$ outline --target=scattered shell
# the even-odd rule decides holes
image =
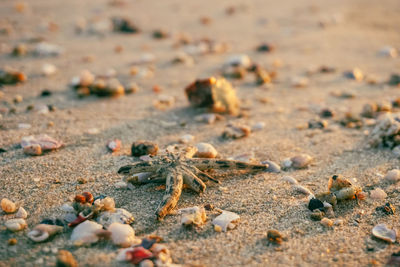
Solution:
[[[206,107],[210,108],[213,112],[222,113],[228,113],[232,115],[238,115],[239,111],[239,101],[237,97],[234,89],[230,83],[226,80],[222,78],[217,79],[213,77],[210,78],[196,81],[185,88],[185,92],[190,102],[193,106],[200,107]]]
[[[56,266],[59,267],[78,267],[78,263],[74,257],[69,251],[65,250],[59,250],[57,256]]]
[[[37,44],[33,51],[34,54],[38,56],[58,56],[63,53],[63,49],[60,47],[50,43],[42,42],[38,44]]]
[[[344,73],[344,76],[350,79],[353,79],[357,81],[362,81],[364,77],[363,73],[362,72],[359,68],[355,68],[351,71],[348,71]]]
[[[395,169],[388,171],[384,178],[387,182],[388,180],[389,182],[394,183],[400,180],[400,170],[396,169]]]
[[[15,203],[10,200],[6,198],[3,198],[0,203],[2,210],[7,213],[13,213],[15,212],[17,207]]]
[[[51,137],[45,134],[37,136],[31,136],[23,137],[21,143],[22,148],[29,146],[39,144],[42,150],[43,151],[48,151],[58,149],[62,147],[63,143],[59,141],[58,141]]]
[[[109,211],[105,211],[100,214],[95,220],[106,228],[108,228],[110,225],[114,223],[129,224],[133,223],[134,219],[133,215],[129,212],[126,210],[121,208],[117,208],[114,212]]]
[[[295,168],[300,169],[308,167],[308,165],[312,162],[313,158],[310,156],[306,154],[302,154],[295,156],[291,158],[290,157],[291,163],[291,167]]]
[[[113,139],[115,140],[110,141],[107,143],[107,147],[110,151],[115,152],[120,150],[121,148],[121,141],[118,139]]]
[[[24,147],[23,150],[24,154],[33,156],[37,156],[42,155],[42,149],[40,145],[38,144],[32,144],[34,145],[29,145]]]
[[[332,227],[334,223],[333,221],[327,218],[323,218],[320,222],[323,226],[328,227]]]
[[[140,32],[140,30],[133,22],[126,18],[120,17],[113,17],[112,20],[113,30],[117,32],[126,33],[131,34]]]
[[[97,242],[100,238],[102,236],[109,234],[108,231],[104,230],[102,225],[92,221],[86,220],[75,227],[71,235],[71,236],[70,240],[74,242],[74,244],[78,245],[89,244]]]
[[[216,157],[218,153],[217,151],[211,144],[207,143],[199,143],[197,144],[196,145],[197,151],[194,157],[201,158],[214,158]]]
[[[46,241],[50,237],[56,234],[61,232],[63,229],[63,227],[58,225],[43,224],[39,224],[36,226],[27,234],[30,239],[35,242],[42,242]]]
[[[258,122],[251,127],[251,131],[259,131],[264,129],[266,125],[266,123],[264,122]]]
[[[293,184],[293,189],[297,192],[307,195],[313,195],[313,193],[307,188],[301,185],[297,184],[295,184],[294,186]]]
[[[114,222],[107,228],[111,233],[111,238],[114,244],[123,247],[129,247],[135,244],[141,243],[139,239],[139,243],[135,235],[135,233],[133,229],[130,225]]]
[[[237,125],[239,126],[232,125],[228,125],[227,127],[222,134],[222,138],[229,139],[237,139],[249,136],[251,132],[251,131],[250,127],[243,125]]]
[[[181,223],[186,226],[190,225],[201,226],[206,222],[207,218],[204,207],[200,207],[197,206],[193,207],[181,209],[180,208],[179,212],[182,213]]]
[[[378,224],[372,229],[372,233],[376,238],[392,243],[396,242],[396,231],[394,230],[388,229],[386,225],[384,224]]]
[[[152,175],[152,173],[150,172],[144,172],[140,173],[137,173],[132,176],[129,177],[125,180],[129,183],[136,184],[143,184],[149,181],[151,179],[149,179]]]
[[[235,228],[237,223],[239,222],[240,217],[238,214],[228,211],[224,211],[223,209],[222,213],[213,220],[212,223],[214,226],[215,227],[220,227],[222,231],[226,232],[228,228],[231,229]]]
[[[281,179],[284,181],[294,185],[299,183],[298,182],[295,178],[294,178],[290,176],[285,176]]]
[[[17,212],[16,214],[16,218],[20,218],[25,219],[27,218],[28,214],[24,208],[22,207],[20,207]]]
[[[309,82],[309,79],[306,77],[294,77],[291,79],[291,83],[293,87],[299,88],[303,88],[307,86],[308,86]]]
[[[9,231],[16,232],[24,229],[27,228],[27,224],[25,220],[20,218],[16,218],[18,219],[11,219],[6,221],[5,224],[6,227]]]
[[[194,120],[198,122],[203,122],[208,124],[212,124],[217,120],[222,119],[221,115],[210,113],[204,113],[206,114],[201,114],[194,117]]]
[[[383,48],[379,50],[378,54],[381,56],[385,57],[389,57],[394,58],[398,56],[398,52],[394,47],[388,46],[387,46],[383,47]]]
[[[243,54],[239,54],[237,55],[233,55],[227,58],[224,63],[224,66],[240,66],[244,68],[249,68],[251,65],[251,60],[248,55]]]
[[[387,195],[384,190],[381,189],[381,188],[377,188],[373,190],[370,193],[371,200],[372,199],[384,199],[388,196]]]
[[[183,144],[186,144],[192,142],[194,140],[194,136],[189,134],[186,134],[184,135],[179,138],[179,142]]]
[[[131,147],[131,152],[132,156],[136,156],[137,157],[145,155],[150,155],[154,156],[157,155],[158,149],[158,145],[155,143],[148,141],[144,141],[141,140],[134,142]]]
[[[48,76],[50,76],[54,74],[58,71],[56,66],[52,64],[48,63],[45,63],[42,67],[41,71],[43,75]]]
[[[272,229],[267,231],[267,240],[272,243],[276,244],[280,244],[286,239],[279,231]]]
[[[153,253],[150,251],[142,247],[135,247],[135,248],[127,250],[125,253],[126,257],[125,260],[129,261],[134,264],[138,264],[143,261],[143,260],[148,259],[153,257]]]

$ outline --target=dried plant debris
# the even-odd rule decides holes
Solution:
[[[205,107],[209,108],[214,112],[224,113],[228,113],[232,115],[239,115],[239,101],[237,98],[236,93],[232,86],[229,82],[222,78],[217,78],[212,77],[204,80],[198,80],[186,87],[185,90],[187,96],[190,102],[193,106],[200,107]]]
[[[131,165],[124,166],[119,169],[118,173],[129,175],[134,175],[141,172],[151,172],[155,175],[147,182],[153,182],[166,181],[166,191],[162,201],[159,206],[156,212],[157,218],[161,220],[174,209],[178,202],[182,191],[183,184],[186,184],[189,188],[198,193],[204,192],[206,188],[204,181],[210,180],[216,182],[218,181],[203,171],[211,169],[222,170],[240,170],[255,173],[262,171],[266,171],[269,167],[266,165],[250,164],[236,161],[219,159],[209,159],[187,158],[183,155],[175,155],[170,153],[164,156],[160,156],[148,162],[138,162]]]

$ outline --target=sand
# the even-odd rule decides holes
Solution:
[[[374,224],[383,223],[399,229],[399,215],[387,216],[375,212],[376,207],[388,201],[399,207],[398,185],[383,185],[380,177],[400,163],[388,149],[366,149],[364,130],[343,128],[329,118],[330,131],[310,129],[300,130],[295,127],[319,116],[315,111],[322,107],[330,107],[340,118],[347,110],[359,114],[363,105],[371,101],[389,101],[400,96],[400,89],[384,85],[390,74],[399,70],[400,59],[380,57],[376,54],[383,46],[399,44],[400,4],[397,0],[379,1],[262,1],[127,1],[124,7],[110,6],[108,1],[55,1],[25,1],[26,8],[21,14],[15,10],[16,1],[5,0],[0,3],[0,25],[11,23],[14,29],[10,35],[0,35],[0,66],[13,66],[27,73],[28,82],[17,86],[3,86],[0,108],[16,107],[16,114],[4,114],[0,122],[0,146],[8,151],[0,154],[0,198],[6,197],[22,204],[29,214],[27,221],[30,229],[44,218],[62,217],[59,207],[83,191],[89,191],[96,195],[103,194],[115,198],[116,205],[132,212],[135,217],[134,228],[138,236],[153,234],[162,236],[172,253],[174,263],[193,266],[349,266],[384,265],[392,253],[399,250],[398,243],[390,245],[372,238],[371,231]],[[162,222],[156,222],[154,212],[164,193],[153,185],[138,186],[131,190],[117,190],[114,185],[123,178],[117,174],[118,168],[133,161],[129,155],[131,142],[142,139],[156,142],[162,148],[177,142],[180,136],[187,133],[195,135],[195,142],[207,142],[214,145],[223,158],[253,152],[257,159],[279,162],[286,158],[305,152],[316,159],[308,169],[253,175],[230,175],[224,178],[222,186],[229,190],[221,190],[220,186],[209,183],[206,192],[200,196],[187,190],[182,193],[178,208],[207,204],[238,213],[242,219],[237,228],[226,233],[216,233],[209,221],[203,229],[186,229],[180,226],[180,216],[169,216]],[[196,79],[216,75],[227,56],[244,53],[269,70],[277,70],[278,76],[271,88],[253,86],[251,74],[245,81],[233,81],[243,107],[248,109],[249,117],[231,118],[209,125],[196,122],[192,118],[202,112],[190,107],[183,89]],[[55,254],[45,248],[68,249],[82,266],[122,266],[114,260],[117,248],[108,241],[88,247],[74,247],[68,242],[70,233],[62,234],[43,244],[33,244],[26,236],[27,230],[11,234],[3,226],[0,236],[0,266],[55,266]],[[351,201],[340,203],[335,216],[343,220],[343,225],[327,229],[318,222],[310,220],[306,196],[294,192],[291,185],[282,181],[283,176],[291,175],[314,192],[326,191],[328,178],[337,173],[354,178],[367,192],[379,186],[389,194],[386,200]],[[68,85],[72,77],[87,69],[99,75],[111,68],[115,69],[122,82],[135,81],[141,88],[140,92],[115,99],[92,96],[80,100]],[[196,56],[194,66],[173,65],[169,63],[182,48],[174,48],[175,38],[156,40],[151,37],[152,30],[162,28],[177,34],[185,33],[195,39],[206,37],[219,42],[227,42],[231,47],[229,52]],[[116,15],[130,17],[142,30],[140,34],[126,35],[107,31],[102,35],[74,32],[75,21],[86,19],[106,20]],[[38,36],[65,49],[60,57],[41,58],[30,56],[15,58],[9,55],[11,47]],[[38,157],[25,156],[18,144],[23,136],[45,133],[63,141],[66,148]],[[232,141],[221,140],[220,136],[228,122],[238,122],[249,125],[264,121],[267,127],[245,138]],[[145,53],[156,55],[154,77],[142,78],[128,75],[131,64]],[[304,75],[308,69],[323,65],[337,68],[336,73],[311,75],[308,87],[293,88],[290,78]],[[157,96],[151,88],[159,84],[163,94],[176,97],[175,105],[165,110],[159,110],[152,105]],[[366,76],[375,76],[378,83],[373,85],[344,78],[342,72],[359,67]],[[280,246],[268,245],[265,239],[268,229],[277,229],[289,238]],[[53,104],[57,110],[44,115],[25,111],[30,104]],[[53,76],[44,78],[39,72],[43,63],[53,63],[60,71]],[[109,153],[105,146],[108,140],[120,138],[124,148],[116,154]],[[276,50],[265,54],[256,52],[255,47],[264,41],[276,44]],[[342,99],[332,96],[333,91],[353,92],[356,98]],[[44,88],[54,93],[47,99],[39,96]],[[10,104],[16,94],[24,96],[22,103]],[[50,22],[56,23],[59,30],[49,31],[46,25]],[[31,129],[18,129],[18,123],[30,123]],[[232,5],[237,11],[230,16],[224,11]],[[15,237],[19,242],[14,246],[9,246],[6,241]],[[209,25],[200,24],[201,16],[212,20]],[[94,56],[94,62],[84,62],[83,57]],[[0,214],[1,223],[12,216]],[[118,45],[124,48],[120,54],[113,50]],[[87,134],[93,128],[99,129],[99,134]],[[277,59],[282,62],[282,67],[273,67]],[[266,97],[271,101],[266,104],[258,100]],[[86,184],[78,184],[80,178],[88,179]],[[216,216],[210,213],[210,221]]]

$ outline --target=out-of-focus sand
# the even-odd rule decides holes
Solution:
[[[23,70],[28,76],[28,82],[19,86],[5,86],[3,100],[11,102],[15,94],[23,95],[24,101],[16,105],[16,114],[4,115],[0,122],[0,145],[9,151],[0,155],[0,195],[22,203],[29,214],[27,221],[30,229],[44,218],[61,216],[58,208],[78,193],[85,191],[114,197],[117,205],[132,212],[136,220],[133,226],[138,236],[156,234],[164,237],[176,263],[192,265],[219,266],[308,266],[365,266],[371,264],[384,265],[392,253],[399,250],[399,244],[389,245],[371,238],[371,228],[379,222],[395,228],[399,228],[399,215],[385,216],[375,213],[375,208],[386,201],[345,202],[339,205],[336,216],[344,220],[344,225],[327,229],[309,218],[306,197],[293,192],[290,185],[281,181],[282,176],[290,175],[315,192],[326,191],[328,177],[338,173],[355,178],[367,191],[380,186],[388,193],[387,200],[399,206],[398,185],[382,186],[378,173],[384,174],[399,164],[389,150],[364,148],[364,131],[337,127],[334,131],[296,130],[297,125],[306,123],[317,115],[313,110],[317,107],[331,107],[340,116],[347,111],[360,112],[363,105],[369,101],[388,101],[400,96],[400,90],[380,83],[400,69],[400,60],[378,57],[376,52],[386,45],[397,46],[400,42],[400,4],[398,0],[378,1],[264,1],[128,1],[125,7],[110,6],[106,0],[88,1],[75,0],[65,1],[26,0],[28,7],[25,13],[15,12],[16,1],[4,0],[0,3],[0,21],[14,23],[13,34],[0,36],[0,44],[4,52],[0,56],[0,66],[10,66]],[[154,141],[164,148],[186,133],[194,134],[197,142],[211,142],[224,158],[253,151],[258,159],[278,161],[303,152],[315,156],[315,164],[307,169],[273,174],[231,176],[224,178],[222,186],[229,188],[228,192],[221,191],[217,185],[210,184],[202,197],[184,190],[177,208],[210,203],[220,208],[236,212],[242,217],[237,229],[224,233],[215,233],[209,221],[203,229],[186,230],[179,224],[179,216],[168,216],[161,224],[155,220],[154,212],[163,194],[152,185],[141,186],[131,190],[116,190],[114,184],[122,179],[117,173],[119,167],[132,161],[129,155],[130,143],[139,139]],[[197,78],[213,75],[230,54],[244,53],[268,69],[273,69],[272,62],[278,58],[284,65],[277,69],[278,78],[272,89],[256,87],[246,82],[234,82],[243,105],[249,107],[249,118],[230,119],[211,125],[200,124],[192,119],[199,112],[189,107],[182,89]],[[45,246],[70,250],[82,266],[122,266],[114,260],[117,248],[108,241],[88,247],[75,248],[68,242],[69,234],[61,234],[44,244],[33,244],[26,236],[27,231],[12,234],[1,227],[0,242],[0,266],[31,266],[42,257],[44,262],[35,265],[54,265],[55,254],[43,252]],[[91,97],[80,100],[67,85],[72,77],[87,69],[95,73],[103,73],[114,67],[122,81],[136,81],[141,89],[138,93],[115,99]],[[208,37],[213,40],[229,42],[231,52],[197,57],[193,67],[168,64],[180,50],[173,48],[174,38],[155,40],[151,37],[152,31],[159,28],[185,33],[194,38]],[[143,30],[141,34],[127,35],[109,32],[102,36],[74,33],[74,25],[78,19],[107,19],[115,15],[128,16]],[[48,42],[61,45],[66,52],[58,58],[12,58],[6,53],[14,44],[42,35]],[[17,145],[23,136],[45,133],[65,142],[66,148],[38,157],[25,156]],[[250,125],[261,121],[267,123],[265,129],[243,139],[227,142],[219,138],[228,121],[240,122]],[[153,53],[156,57],[154,78],[144,79],[129,76],[129,66],[144,53]],[[311,75],[309,87],[301,89],[292,88],[290,77],[302,75],[312,66],[335,66],[338,72],[331,74]],[[153,85],[159,85],[165,94],[176,97],[176,105],[162,112],[153,107]],[[376,86],[343,78],[342,72],[358,66],[367,76],[375,75],[379,82]],[[265,240],[267,230],[274,228],[289,236],[280,247],[268,246]],[[29,104],[53,104],[58,110],[45,115],[25,111]],[[114,156],[104,148],[107,141],[114,138],[122,139],[124,149]],[[59,73],[49,78],[40,76],[40,68],[47,61],[59,67]],[[254,48],[262,42],[276,43],[277,50],[269,54],[256,53]],[[339,99],[330,94],[334,91],[351,91],[357,96],[353,99]],[[322,28],[318,22],[340,16],[339,22]],[[43,30],[48,22],[56,23],[60,30],[53,32]],[[54,94],[48,98],[38,97],[43,89],[50,89]],[[202,16],[211,17],[212,23],[206,26],[199,23]],[[231,16],[226,15],[225,8],[235,6],[237,11]],[[31,123],[32,129],[18,129],[18,123]],[[18,245],[7,246],[7,239],[17,237]],[[89,55],[95,56],[94,62],[84,63],[82,58]],[[267,96],[272,102],[264,105],[257,100]],[[87,131],[93,128],[100,129],[100,134],[88,135]],[[117,44],[125,48],[121,54],[113,51]],[[167,126],[185,120],[186,126]],[[90,182],[80,185],[78,178],[86,178]],[[11,216],[0,215],[1,224]]]

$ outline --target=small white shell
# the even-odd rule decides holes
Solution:
[[[395,169],[388,171],[384,178],[385,180],[389,182],[394,183],[400,180],[400,170],[396,169]]]
[[[323,218],[320,222],[323,226],[328,227],[332,227],[334,223],[333,221],[327,218]]]
[[[27,224],[25,220],[20,218],[16,218],[18,219],[11,219],[6,221],[5,224],[6,228],[10,231],[15,232],[25,229],[27,226]]]
[[[385,199],[387,196],[387,195],[381,188],[377,188],[373,190],[370,193],[370,198],[373,199],[377,199],[377,200],[381,199]]]
[[[222,213],[213,220],[212,223],[216,228],[220,227],[222,231],[226,232],[228,228],[229,225],[230,224],[232,223],[234,225],[239,221],[240,217],[238,214],[228,211],[222,211]],[[232,226],[229,227],[230,229]]]
[[[116,223],[127,224],[131,224],[134,220],[134,218],[132,214],[126,210],[121,208],[117,208],[114,212],[109,211],[105,211],[100,214],[101,215],[97,217],[96,221],[102,225],[106,228],[107,228],[113,223],[118,222]]]
[[[336,196],[337,200],[343,200],[350,199],[354,198],[356,191],[357,190],[353,187],[345,187],[347,188],[343,188],[338,191],[334,192],[334,193]]]
[[[194,157],[203,158],[214,158],[216,157],[218,153],[217,151],[211,144],[207,143],[200,143],[196,144],[197,151],[198,150],[194,156]]]
[[[194,140],[194,136],[189,134],[186,134],[184,135],[179,138],[179,142],[183,144],[186,144],[192,142]]]
[[[299,168],[297,169],[305,168],[311,163],[313,159],[310,155],[305,154],[302,154],[295,156],[290,159],[292,163],[292,165],[290,165],[294,168]]]
[[[2,199],[0,204],[3,211],[7,213],[14,213],[16,210],[16,204],[10,200],[6,198],[4,198]]]
[[[92,221],[87,220],[81,223],[75,227],[71,235],[70,240],[74,242],[76,244],[89,244],[97,242],[99,239],[99,235],[102,231],[102,225]]]
[[[62,226],[54,225],[42,224],[38,224],[40,225],[35,226],[35,228],[27,234],[30,239],[35,242],[41,242],[46,241],[49,237],[58,233],[62,231],[63,229],[63,227]]]
[[[206,222],[207,218],[204,207],[200,207],[197,206],[193,207],[181,209],[180,208],[179,212],[182,213],[181,223],[184,225],[188,225],[192,224],[197,226],[201,226]]]
[[[312,195],[313,193],[307,188],[301,185],[297,184],[295,185],[293,185],[293,189],[298,192],[306,195]]]
[[[278,173],[282,172],[281,171],[281,167],[276,163],[272,161],[268,160],[261,162],[261,164],[268,164],[268,167],[267,172]]]
[[[372,230],[372,234],[376,237],[383,240],[388,242],[393,243],[396,241],[396,231],[394,230],[388,229],[386,225],[384,224],[377,224]]]
[[[25,219],[27,218],[28,214],[24,208],[22,207],[20,207],[17,212],[16,214],[16,218],[20,218]]]
[[[108,229],[111,233],[111,238],[114,244],[123,247],[128,247],[141,242],[135,237],[135,233],[134,230],[130,225],[118,223],[112,223],[108,228]]]
[[[298,184],[298,181],[294,178],[290,176],[284,176],[282,179],[282,180],[291,184]]]

